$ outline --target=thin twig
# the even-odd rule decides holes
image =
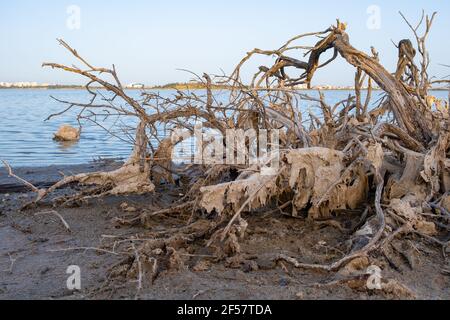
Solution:
[[[36,216],[48,214],[50,214],[54,215],[60,219],[66,229],[70,232],[72,232],[72,231],[69,225],[66,221],[62,216],[62,215],[57,212],[58,211],[52,210],[50,211],[46,211],[40,212],[33,214]]]

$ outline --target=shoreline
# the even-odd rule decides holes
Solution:
[[[69,175],[84,173],[89,173],[99,171],[111,171],[120,167],[124,163],[113,159],[104,159],[104,160],[92,162],[88,162],[84,164],[74,164],[41,166],[33,167],[28,166],[20,167],[13,167],[13,173],[39,188],[48,188],[60,180],[62,176],[61,173]],[[29,188],[12,177],[9,176],[6,169],[3,165],[0,169],[0,194],[13,193],[19,193],[28,192]]]
[[[326,225],[319,228],[312,228],[307,220],[289,218],[276,210],[250,214],[245,216],[249,223],[248,233],[243,241],[245,257],[251,257],[239,264],[216,262],[208,258],[214,256],[214,251],[193,244],[193,253],[180,250],[182,267],[159,273],[157,278],[138,291],[133,277],[128,272],[122,272],[127,265],[122,256],[114,254],[107,250],[115,239],[128,239],[135,236],[169,231],[176,227],[186,227],[185,221],[167,217],[155,217],[146,222],[146,226],[127,222],[147,212],[158,212],[174,202],[179,195],[179,190],[161,185],[154,194],[113,196],[97,199],[81,204],[54,206],[52,200],[79,191],[75,184],[56,191],[48,201],[35,208],[21,209],[23,205],[35,199],[35,193],[25,190],[21,192],[0,193],[0,266],[9,272],[4,272],[0,284],[0,299],[44,299],[67,300],[105,299],[133,299],[138,292],[141,300],[181,299],[194,300],[200,295],[200,299],[281,299],[285,300],[304,299],[362,299],[375,300],[412,298],[408,295],[411,291],[417,299],[449,298],[448,277],[436,271],[444,267],[438,258],[440,249],[434,248],[428,259],[415,260],[414,271],[402,265],[401,273],[388,267],[382,270],[385,279],[396,279],[406,287],[405,291],[386,292],[381,290],[376,292],[360,291],[344,285],[330,291],[314,287],[324,279],[322,274],[311,270],[283,269],[273,260],[273,252],[282,248],[288,252],[310,252],[318,237],[326,235],[327,245],[337,248],[346,240],[346,235],[334,226]],[[107,165],[115,165],[106,161],[102,163],[90,163],[82,165],[51,166],[34,168],[18,168],[15,173],[33,181],[59,177],[59,170],[64,170],[66,174],[107,169]],[[78,291],[67,290],[67,266],[78,265],[83,272],[82,288]],[[5,170],[0,168],[0,185],[5,181]],[[360,221],[359,215],[352,214],[349,219]],[[124,208],[124,204],[133,208],[129,213]],[[273,212],[268,225],[267,216],[269,212]]]
[[[85,86],[58,86],[56,87],[0,87],[0,90],[85,90]],[[207,88],[197,88],[199,87],[191,88],[181,88],[171,87],[164,88],[158,87],[145,87],[143,88],[126,88],[123,90],[130,91],[137,91],[154,90],[158,91],[179,90],[204,90]],[[313,88],[309,89],[303,88],[297,88],[294,90],[301,91],[353,91],[355,88]],[[428,91],[449,91],[450,88],[433,88]],[[212,91],[228,90],[230,88],[212,88]],[[91,87],[91,89],[102,90],[104,89],[100,87]],[[384,91],[380,88],[373,88],[372,91]],[[360,91],[369,91],[365,88]]]

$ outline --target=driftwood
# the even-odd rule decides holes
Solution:
[[[304,264],[284,253],[273,258],[291,263],[296,267],[335,271],[355,259],[384,247],[396,237],[410,233],[442,246],[444,253],[448,244],[438,239],[448,228],[442,228],[442,215],[450,211],[445,205],[450,185],[448,152],[450,147],[448,104],[433,108],[437,101],[428,92],[432,83],[427,72],[429,57],[425,44],[435,16],[429,17],[424,14],[425,34],[419,37],[420,24],[412,28],[418,48],[408,38],[399,41],[397,69],[391,72],[382,66],[375,48],[369,55],[353,47],[346,31],[347,25],[340,22],[324,31],[295,36],[277,50],[254,49],[243,58],[230,76],[193,75],[205,87],[204,93],[179,91],[169,98],[154,92],[143,92],[140,100],[132,99],[122,87],[115,69],[98,68],[91,65],[64,41],[59,42],[82,64],[84,69],[45,62],[44,67],[57,68],[86,77],[89,81],[85,88],[93,98],[87,103],[60,101],[68,106],[62,113],[51,115],[50,119],[76,107],[80,110],[77,120],[97,122],[97,117],[123,116],[136,119],[139,125],[121,139],[134,135],[134,152],[119,170],[71,176],[46,189],[39,189],[16,177],[37,193],[36,204],[70,182],[98,186],[92,191],[76,195],[69,200],[130,193],[156,193],[160,183],[174,184],[184,179],[188,181],[185,194],[171,207],[157,212],[143,214],[141,220],[144,224],[157,215],[189,213],[191,226],[173,233],[183,235],[183,243],[188,243],[199,237],[209,237],[208,244],[223,248],[225,255],[240,254],[239,238],[244,237],[247,226],[244,216],[257,209],[268,208],[283,198],[288,202],[282,208],[296,218],[306,215],[313,220],[330,219],[338,211],[360,208],[364,213],[357,225],[363,230],[372,230],[370,241],[362,248],[350,252],[342,259],[330,265]],[[203,127],[225,135],[232,130],[253,130],[257,133],[265,130],[280,129],[277,168],[269,175],[264,175],[265,165],[273,159],[274,153],[258,164],[203,163],[187,167],[184,171],[173,168],[171,152],[183,135],[179,134],[153,145],[161,125],[194,134],[197,122],[203,122]],[[303,84],[309,87],[318,69],[324,68],[340,56],[355,68],[355,92],[345,100],[333,105],[327,104],[324,94],[320,93],[318,98],[307,95],[296,87]],[[173,263],[178,262],[174,239],[164,238],[133,247],[134,263],[142,286],[141,253],[156,264],[158,257],[165,254]],[[244,84],[240,78],[246,63],[256,55],[275,56],[274,65],[259,67],[250,84]],[[250,139],[238,148],[227,140],[221,144],[233,155],[251,144]],[[227,99],[218,101],[212,88],[216,84],[227,88]],[[385,92],[384,96],[375,106],[372,100],[372,91],[375,85]],[[314,103],[320,112],[316,113],[298,107],[301,100]],[[313,47],[296,44],[310,37],[320,37]],[[322,54],[333,49],[333,58],[321,63]],[[369,227],[369,212],[375,212],[375,228]],[[200,154],[214,143],[207,140],[200,148]],[[108,96],[92,88],[96,84],[107,90]],[[209,220],[196,220],[200,213],[208,213]],[[302,61],[291,56],[300,51],[306,59]],[[364,102],[360,95],[366,82],[367,97]],[[421,59],[420,68],[415,62],[419,55]],[[219,155],[219,160],[225,160],[225,155]],[[113,82],[103,79],[106,74]],[[298,69],[301,75],[292,76]]]

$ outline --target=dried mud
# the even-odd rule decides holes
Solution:
[[[445,299],[450,299],[450,277],[444,272],[449,266],[442,257],[439,247],[416,241],[409,247],[408,238],[393,242],[388,259],[378,256],[369,257],[369,263],[376,263],[382,270],[383,282],[394,281],[407,289],[397,290],[368,290],[366,285],[367,277],[366,273],[367,263],[354,263],[337,273],[318,272],[310,270],[295,269],[287,263],[274,261],[274,257],[281,253],[294,257],[306,263],[330,263],[341,258],[348,249],[350,236],[339,229],[350,228],[359,221],[360,212],[348,213],[341,224],[311,221],[302,217],[296,218],[283,215],[280,210],[260,211],[244,216],[249,225],[246,237],[240,241],[241,251],[239,258],[230,258],[220,261],[211,258],[213,251],[205,247],[201,240],[194,243],[188,251],[180,250],[183,263],[181,268],[164,270],[152,281],[146,277],[143,281],[143,288],[138,292],[136,279],[124,276],[113,267],[123,262],[123,257],[90,250],[64,250],[79,247],[109,248],[106,243],[110,237],[126,238],[151,231],[168,230],[186,225],[186,219],[173,215],[166,217],[155,217],[149,224],[147,229],[137,226],[118,224],[117,218],[128,219],[152,208],[156,210],[170,204],[177,197],[177,190],[160,188],[154,194],[128,197],[118,196],[94,200],[75,208],[56,208],[71,228],[71,232],[67,231],[59,218],[53,215],[34,215],[48,209],[44,207],[23,212],[19,210],[21,205],[33,199],[33,194],[24,192],[18,193],[0,194],[0,299],[224,299]],[[81,268],[82,290],[72,292],[66,288],[67,267],[71,265],[77,265]],[[45,176],[50,177],[59,168],[50,168],[45,175],[43,169],[28,170],[28,178],[34,182]],[[121,204],[125,202],[137,211],[127,212]],[[0,184],[6,185],[5,171],[0,172]],[[69,188],[57,191],[56,196],[73,191]],[[77,169],[87,172],[86,167]]]

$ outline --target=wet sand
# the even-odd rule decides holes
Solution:
[[[185,259],[185,268],[177,271],[171,270],[162,272],[153,283],[145,280],[143,289],[138,293],[135,278],[111,277],[111,268],[121,262],[124,258],[108,253],[89,250],[65,250],[70,248],[89,247],[101,248],[110,237],[125,238],[148,232],[144,227],[117,224],[117,218],[129,219],[144,211],[153,210],[169,204],[176,190],[161,189],[152,195],[121,197],[109,197],[88,202],[78,207],[67,208],[53,208],[48,203],[42,207],[23,212],[19,210],[22,205],[33,199],[33,195],[8,176],[3,168],[0,172],[0,299],[136,299],[254,299],[385,299],[408,298],[399,293],[354,289],[347,282],[338,282],[346,277],[343,273],[330,273],[296,269],[287,264],[274,263],[271,258],[281,251],[304,261],[312,262],[318,257],[323,257],[324,261],[341,257],[340,251],[345,250],[345,242],[348,236],[332,226],[314,224],[305,220],[287,217],[278,212],[258,212],[245,217],[249,223],[249,230],[241,245],[247,260],[243,263],[206,261],[202,256],[212,254],[200,244],[194,249],[197,255]],[[397,270],[385,263],[382,267],[383,277],[388,280],[395,279],[415,293],[415,297],[421,299],[450,299],[450,277],[440,270],[447,267],[438,247],[418,244],[417,249],[417,258],[413,268],[403,259],[396,260]],[[65,174],[112,169],[120,164],[108,162],[76,166],[19,169],[15,172],[36,185],[45,186],[59,178],[62,170]],[[81,291],[71,291],[67,287],[67,267],[77,265],[81,270]],[[164,218],[160,217],[151,222],[149,227],[153,230],[166,230],[185,224],[176,217]],[[52,209],[56,209],[72,229],[70,233],[59,218],[51,214],[35,214]],[[135,213],[124,212],[120,205],[125,202],[135,207]],[[72,192],[75,187],[71,186],[56,193],[60,195]]]

